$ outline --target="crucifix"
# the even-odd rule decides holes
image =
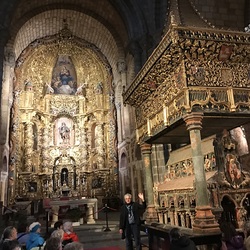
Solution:
[[[63,173],[63,182],[66,182],[66,173],[67,175],[66,171],[63,171],[62,175]]]

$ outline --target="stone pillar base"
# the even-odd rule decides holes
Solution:
[[[216,222],[215,217],[212,212],[210,206],[197,206],[196,209],[196,214],[194,219],[193,228],[193,232],[199,234],[204,234],[220,233],[221,232],[219,226],[220,225]]]
[[[146,223],[149,224],[153,222],[158,222],[158,217],[157,212],[154,205],[148,205],[146,209]]]

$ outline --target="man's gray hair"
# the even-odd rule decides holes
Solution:
[[[126,193],[124,196],[124,198],[127,196],[131,198],[132,198],[132,195],[130,193]]]

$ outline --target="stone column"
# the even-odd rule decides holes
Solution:
[[[174,212],[172,211],[169,212],[170,221],[170,225],[174,226],[175,225],[174,218]]]
[[[0,127],[1,132],[0,135],[0,157],[2,160],[0,162],[0,168],[3,172],[2,171],[3,176],[5,170],[7,175],[9,164],[9,160],[10,154],[14,156],[16,152],[10,152],[9,140],[10,125],[11,109],[13,101],[13,84],[14,78],[15,58],[15,54],[13,49],[9,47],[5,47],[1,45],[0,51],[4,53],[1,53],[1,57],[0,61],[3,62],[3,67],[0,71],[1,87],[1,99],[0,120],[1,118]],[[8,178],[5,179],[0,186],[1,190],[0,191],[3,195],[0,196],[0,200],[4,201],[3,205],[7,205],[4,203],[12,202],[14,199],[14,192],[10,192],[10,190],[15,190],[16,186],[15,175],[16,177],[16,170],[14,166],[12,173],[14,178],[12,182],[12,187],[7,192],[8,182]],[[7,202],[6,197],[9,197]],[[3,159],[7,159],[7,162],[4,160]],[[1,170],[0,173],[1,176]]]
[[[185,217],[184,216],[184,212],[180,212],[181,224],[182,227],[187,227],[186,224]]]
[[[1,87],[1,108],[0,113],[1,121],[0,126],[1,130],[0,139],[0,145],[4,145],[4,144],[8,145],[10,116],[10,109],[12,105],[13,99],[13,81],[14,77],[15,57],[14,49],[6,47],[4,53],[3,73],[3,77]]]
[[[136,166],[136,170],[137,178],[138,184],[137,182],[138,187],[137,188],[139,193],[142,192],[143,192],[143,188],[142,177],[141,171],[142,165],[141,167],[142,163],[141,161],[137,163]]]
[[[57,223],[58,219],[59,206],[53,205],[52,208],[52,212],[51,210],[52,214],[52,224],[51,222],[52,226],[51,224],[52,227],[55,223],[56,221]]]
[[[186,124],[190,137],[192,154],[192,158],[194,167],[195,178],[196,200],[196,214],[194,219],[193,228],[194,233],[207,233],[218,232],[220,231],[219,227],[211,210],[211,207],[209,203],[207,185],[204,167],[204,158],[202,153],[201,144],[201,136],[200,131],[202,128],[202,123],[203,113],[191,113],[184,116],[183,118]]]
[[[118,130],[118,143],[121,143],[122,141],[122,132],[123,126],[121,114],[121,102],[117,102],[119,103],[116,103],[117,117]]]
[[[88,203],[87,206],[88,210],[87,211],[87,224],[94,224],[96,223],[94,219],[94,204],[92,203]]]
[[[129,113],[128,106],[124,106],[122,102],[120,102],[120,107],[118,112],[117,113],[117,118],[118,120],[120,118],[120,134],[118,135],[119,137],[120,142],[128,136],[130,127],[130,124],[128,124],[128,120],[124,118],[128,116],[126,116],[126,113]],[[120,75],[121,82],[121,86],[124,90],[126,88],[127,84],[127,66],[125,61],[123,60],[119,60],[117,63],[117,70]],[[116,97],[120,99],[118,100],[122,100],[122,93],[121,91],[120,96],[118,96]],[[118,114],[119,115],[121,116],[118,119]]]
[[[152,171],[151,160],[151,148],[152,148],[150,144],[143,143],[142,145],[141,143],[141,150],[143,159],[143,163],[145,171],[145,185],[147,193],[147,202],[146,221],[149,222],[153,222],[158,221],[157,213],[155,207],[154,202],[153,183]]]
[[[163,225],[164,221],[163,220],[164,216],[163,212],[160,212],[158,216],[159,216],[159,223],[162,223]]]
[[[178,213],[175,209],[174,212],[174,224],[175,226],[179,226],[178,221]]]

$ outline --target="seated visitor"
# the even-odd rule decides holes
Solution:
[[[82,244],[79,242],[73,242],[68,244],[63,248],[66,250],[84,250],[83,244]]]
[[[41,226],[42,225],[38,222],[34,222],[29,226],[30,236],[26,244],[26,249],[29,250],[35,247],[43,246],[44,242],[44,241],[43,237],[40,236]]]
[[[60,238],[56,237],[52,237],[48,239],[47,238],[45,245],[44,250],[62,250],[62,242]]]
[[[69,243],[74,242],[78,242],[79,240],[78,236],[77,235],[73,230],[73,226],[71,221],[66,221],[65,223],[64,221],[63,228],[64,232],[63,239],[63,246],[64,246]]]
[[[22,249],[21,246],[17,240],[8,240],[10,241],[6,241],[3,246],[4,247],[0,248],[2,250],[20,250]]]
[[[180,250],[178,249],[185,250],[197,250],[197,249],[193,241],[186,236],[182,235],[179,229],[177,228],[172,228],[170,232],[171,241],[170,246],[170,250]]]
[[[220,228],[222,232],[222,245],[221,249],[224,250],[236,250],[236,249],[240,250],[244,250],[244,240],[242,236],[238,234],[233,224],[229,222],[223,222],[220,224]]]
[[[18,229],[17,232],[18,230],[17,239],[18,241],[21,246],[26,246],[27,241],[29,237],[29,228],[27,224],[28,223],[20,223],[17,228]]]
[[[13,226],[9,226],[5,228],[2,235],[0,242],[0,249],[3,249],[8,246],[9,241],[16,240],[17,238],[17,231],[15,227]]]
[[[60,240],[63,240],[64,233],[63,229],[59,229],[54,231],[53,231],[50,237],[62,239]]]
[[[59,221],[55,222],[54,227],[49,230],[47,234],[46,232],[45,239],[46,239],[50,238],[51,234],[55,231],[59,229],[62,229],[63,227],[63,223],[60,219]]]

